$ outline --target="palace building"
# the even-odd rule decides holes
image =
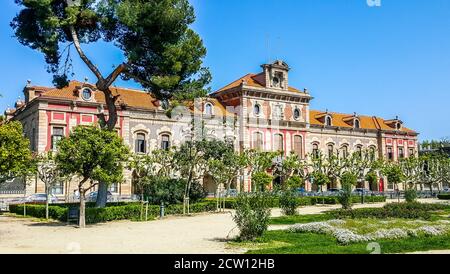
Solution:
[[[406,127],[398,117],[389,119],[352,113],[348,114],[310,109],[310,103],[313,98],[307,89],[300,90],[289,85],[289,67],[284,61],[275,61],[274,63],[262,65],[262,72],[255,74],[248,74],[204,98],[195,101],[173,111],[169,118],[159,101],[146,92],[139,90],[112,87],[113,94],[119,96],[117,103],[119,118],[116,127],[118,133],[131,150],[137,153],[146,153],[155,149],[176,146],[195,137],[192,129],[192,121],[202,121],[205,126],[204,134],[209,138],[217,138],[234,142],[236,151],[242,151],[249,148],[267,151],[282,151],[286,154],[294,152],[303,158],[310,154],[319,152],[348,154],[358,151],[371,149],[379,157],[395,160],[418,154],[418,133]],[[97,115],[103,112],[107,114],[103,93],[96,90],[95,85],[71,80],[69,85],[62,89],[37,86],[28,83],[24,90],[25,100],[17,100],[14,109],[6,109],[5,114],[6,118],[20,121],[23,125],[25,136],[30,139],[31,149],[38,153],[54,150],[58,140],[69,135],[71,128],[80,125],[89,125],[97,122]],[[126,169],[126,182],[111,186],[110,191],[123,196],[134,194],[132,179],[132,171]],[[243,173],[233,187],[241,191],[251,191],[251,177]],[[56,195],[71,195],[76,187],[69,182],[51,190]],[[26,193],[41,193],[45,190],[43,184],[36,180],[26,186]],[[376,191],[393,191],[394,185],[381,183]],[[214,192],[214,187],[206,179],[203,183],[207,191]],[[307,184],[306,189],[311,190],[312,186]]]

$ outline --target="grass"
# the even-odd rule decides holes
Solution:
[[[253,242],[232,243],[231,245],[249,249],[248,254],[369,254],[373,251],[368,248],[368,243],[357,243],[344,246],[338,244],[333,236],[308,233],[291,233],[284,231],[268,231],[260,238]],[[419,251],[438,250],[443,250],[450,249],[450,235],[443,236],[410,238],[402,240],[381,240],[377,241],[381,248],[381,253],[385,254],[390,253],[402,253]]]
[[[270,219],[270,225],[285,225],[303,223],[317,222],[321,221],[325,221],[333,219],[333,217],[327,214],[310,214],[306,215],[301,215],[287,216],[275,217]]]
[[[333,236],[320,234],[308,233],[292,233],[280,230],[268,231],[261,237],[252,242],[234,242],[229,244],[235,246],[247,249],[249,254],[369,254],[373,251],[368,246],[368,242],[340,245]],[[381,247],[381,253],[385,254],[392,253],[402,253],[433,250],[446,250],[450,249],[450,234],[431,237],[428,236],[410,237],[406,239],[392,240],[378,240],[377,242]],[[347,228],[362,234],[370,233],[383,228],[416,228],[423,225],[425,221],[402,219],[391,219],[382,220],[378,219],[347,219],[345,224],[341,227]],[[331,215],[325,213],[323,214],[300,215],[275,217],[270,219],[270,225],[287,225],[303,223],[319,222],[334,219]],[[450,209],[443,210],[432,212],[432,218],[428,223],[432,225],[441,220],[449,220],[450,213]]]

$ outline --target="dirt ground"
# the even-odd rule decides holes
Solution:
[[[69,253],[95,253],[110,254],[114,253],[179,254],[215,254],[242,253],[246,251],[226,245],[226,240],[238,234],[231,212],[216,214],[204,214],[186,217],[171,217],[161,220],[142,222],[121,221],[89,226],[85,229],[79,229],[74,226],[55,222],[49,223],[27,218],[18,218],[0,215],[0,253],[50,253],[54,254]],[[340,207],[336,206],[324,206],[320,205],[299,208],[299,214],[313,214]],[[356,205],[355,208],[364,207],[381,207],[383,203],[377,204]],[[280,209],[273,209],[272,215],[277,216],[281,215]]]

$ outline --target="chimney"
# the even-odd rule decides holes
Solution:
[[[31,80],[27,80],[27,83],[23,91],[25,98],[25,104],[29,103],[32,100],[36,97],[36,92],[34,88],[33,88],[31,84]]]

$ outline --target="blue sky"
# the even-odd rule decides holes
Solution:
[[[381,7],[370,7],[365,0],[191,0],[196,10],[197,20],[193,27],[203,38],[208,51],[205,63],[211,70],[213,75],[212,90],[217,89],[250,72],[260,72],[260,65],[274,59],[283,59],[291,66],[290,85],[302,89],[307,87],[315,98],[312,102],[312,108],[342,112],[376,115],[388,118],[399,116],[407,126],[421,132],[421,139],[436,139],[450,135],[450,0],[381,0]],[[13,0],[0,2],[0,59],[2,63],[0,70],[0,109],[3,110],[20,96],[27,79],[38,85],[51,85],[51,76],[46,73],[43,55],[19,44],[12,35],[9,22],[18,11]],[[121,54],[116,48],[102,43],[87,46],[87,52],[105,73],[121,61]],[[74,59],[76,77],[81,80],[85,77],[94,78],[78,59]],[[118,86],[137,87],[134,83],[117,81]]]

